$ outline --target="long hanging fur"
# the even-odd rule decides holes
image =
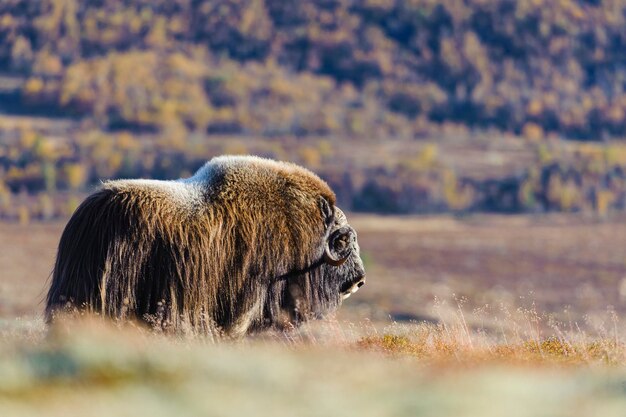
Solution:
[[[326,183],[309,171],[296,165],[252,157],[219,157],[210,161],[191,178],[175,181],[129,180],[110,181],[84,201],[72,216],[62,235],[46,304],[46,317],[49,322],[58,311],[77,309],[120,319],[140,319],[170,330],[190,329],[197,331],[242,335],[253,329],[282,325],[289,321],[306,319],[309,315],[318,315],[337,307],[341,299],[338,295],[340,284],[364,273],[359,259],[353,259],[346,268],[358,269],[350,275],[345,268],[330,269],[327,265],[306,269],[322,258],[327,232],[319,204],[322,198],[333,206],[336,198]],[[278,279],[289,274],[294,275],[289,279]]]

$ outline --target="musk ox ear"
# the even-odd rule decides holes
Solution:
[[[319,204],[320,210],[322,214],[322,218],[324,219],[324,223],[326,227],[330,226],[333,223],[335,215],[334,210],[332,207],[324,197],[320,197],[319,200]]]
[[[330,236],[327,241],[325,249],[324,258],[325,262],[334,266],[340,266],[349,258],[352,252],[353,242],[355,238],[355,234],[352,228],[348,226],[344,226],[334,231]]]

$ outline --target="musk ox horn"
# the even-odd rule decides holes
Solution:
[[[325,262],[333,266],[339,266],[346,262],[350,256],[352,251],[352,247],[350,244],[353,234],[349,227],[343,227],[332,233],[326,244],[324,256]],[[332,253],[337,252],[337,256]]]
[[[325,252],[324,259],[326,263],[331,265],[334,266],[339,266],[343,264],[349,258],[349,254],[345,256],[340,258],[336,258],[331,254],[328,245],[325,250]]]

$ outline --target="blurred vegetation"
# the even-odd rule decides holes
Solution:
[[[605,216],[612,212],[626,210],[626,144],[616,142],[601,145],[589,143],[565,145],[559,141],[530,144],[532,158],[524,170],[500,177],[474,178],[442,160],[437,143],[426,143],[416,151],[393,157],[383,156],[368,162],[357,157],[349,159],[328,140],[291,141],[258,143],[226,137],[207,142],[205,137],[176,131],[148,136],[131,134],[126,131],[108,132],[97,130],[80,131],[67,137],[50,136],[28,129],[4,130],[4,141],[0,143],[0,218],[26,223],[32,219],[45,220],[69,216],[76,207],[82,195],[97,186],[101,179],[135,177],[169,179],[189,176],[212,156],[227,153],[252,153],[277,159],[289,159],[313,169],[321,175],[337,193],[339,205],[349,210],[400,214],[442,212],[462,213],[477,212],[585,212]]]
[[[626,135],[626,66],[624,62],[626,47],[626,2],[621,0],[548,2],[539,0],[454,1],[410,0],[314,0],[295,3],[271,0],[170,1],[158,0],[77,1],[73,0],[6,0],[0,6],[0,72],[22,74],[27,78],[12,98],[15,111],[46,111],[89,118],[104,127],[158,130],[173,122],[209,132],[242,132],[273,136],[279,134],[338,134],[416,137],[443,123],[458,123],[471,128],[495,128],[539,138],[554,132],[572,138],[592,140]]]
[[[23,221],[68,215],[83,192],[103,178],[139,176],[173,178],[190,173],[212,154],[255,152],[230,141],[231,136],[265,137],[271,143],[259,153],[282,159],[287,156],[319,172],[335,187],[343,205],[350,209],[398,213],[492,211],[594,211],[603,215],[626,206],[626,150],[614,141],[626,137],[626,1],[545,1],[319,0],[288,2],[269,0],[115,0],[104,2],[97,0],[7,0],[0,3],[0,114],[55,117],[73,120],[72,128],[58,133],[0,125],[0,217]],[[510,176],[479,180],[441,161],[437,145],[426,145],[420,155],[408,155],[399,161],[343,167],[333,155],[335,139],[392,141],[431,138],[450,132],[461,135],[487,131],[525,136],[536,158],[524,172],[512,172]],[[583,145],[564,151],[550,145],[555,137],[613,144],[596,147]],[[297,151],[289,151],[284,138],[303,140]],[[207,145],[206,137],[224,137],[221,146]],[[328,138],[326,144],[304,142],[305,137]]]
[[[260,416],[325,415],[341,410],[341,415],[365,417],[385,415],[402,416],[428,415],[447,416],[505,416],[514,408],[517,416],[622,416],[626,404],[624,358],[624,345],[619,341],[603,339],[579,341],[569,338],[530,339],[522,344],[492,342],[484,335],[447,331],[441,326],[414,324],[403,329],[354,340],[355,325],[330,328],[316,339],[289,338],[285,335],[216,345],[202,336],[181,339],[160,337],[140,328],[117,329],[101,321],[87,321],[66,330],[57,325],[45,336],[31,322],[7,331],[4,323],[0,349],[0,413],[11,416],[101,416],[114,415],[189,416],[206,415],[239,416],[253,413]],[[388,355],[402,359],[393,361]]]

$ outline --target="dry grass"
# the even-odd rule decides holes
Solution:
[[[359,349],[378,351],[394,356],[408,355],[429,364],[444,367],[504,364],[510,365],[549,366],[572,366],[593,365],[626,366],[626,346],[622,341],[613,339],[568,340],[552,336],[545,339],[506,344],[493,342],[479,337],[474,337],[470,345],[462,338],[451,336],[444,327],[426,324],[422,326],[418,326],[402,335],[388,333],[378,336],[367,336],[358,341],[356,345]]]
[[[0,347],[0,416],[108,416],[112,415],[191,416],[209,415],[224,416],[322,416],[454,416],[483,417],[507,415],[524,416],[590,416],[621,417],[626,406],[624,343],[606,339],[584,344],[574,344],[570,340],[546,339],[537,344],[532,340],[519,344],[498,345],[479,334],[471,332],[471,343],[459,328],[426,324],[394,325],[378,335],[372,326],[329,322],[286,335],[267,335],[238,342],[226,341],[216,344],[200,337],[190,338],[165,337],[140,327],[111,325],[98,320],[79,320],[71,325],[59,325],[46,332],[40,324],[26,323],[3,332]]]

